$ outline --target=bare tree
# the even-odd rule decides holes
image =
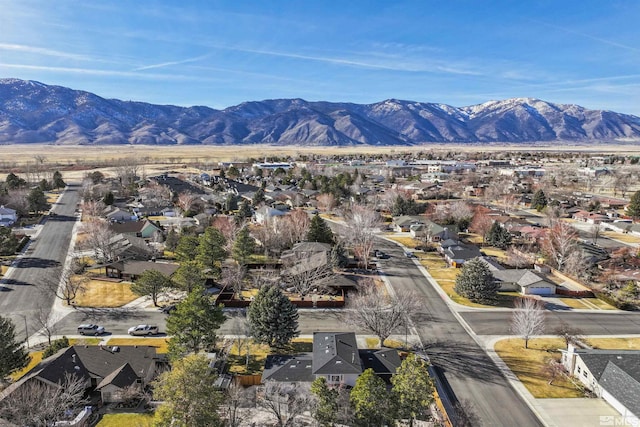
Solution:
[[[71,305],[77,296],[86,289],[89,280],[87,276],[74,274],[70,269],[63,269],[58,282],[58,275],[53,274],[48,278],[41,282],[39,286],[40,290],[49,293]]]
[[[516,268],[525,268],[530,267],[534,260],[534,257],[529,257],[524,254],[519,250],[518,250],[513,247],[509,247],[506,252],[507,257],[505,263],[510,266]]]
[[[105,208],[105,204],[100,200],[96,201],[92,200],[87,200],[82,203],[81,207],[83,215],[87,218],[91,219],[100,217]]]
[[[236,237],[238,233],[245,225],[236,223],[235,219],[231,217],[225,216],[216,216],[212,223],[212,226],[220,231],[224,237],[226,243],[224,249],[229,253],[231,253]]]
[[[290,287],[298,294],[303,297],[312,292],[324,294],[335,275],[330,262],[325,253],[319,253],[300,260],[283,273],[283,279],[288,287]]]
[[[467,400],[462,400],[455,403],[453,410],[453,414],[449,415],[449,418],[452,424],[457,427],[473,427],[481,425],[481,421],[473,405],[473,403]]]
[[[291,243],[296,243],[302,241],[305,237],[309,228],[311,222],[308,213],[301,209],[296,209],[284,217],[285,221],[285,227],[289,234]]]
[[[577,249],[576,238],[577,234],[574,228],[568,223],[561,221],[554,221],[548,230],[542,244],[543,250],[555,268],[563,272],[568,256]]]
[[[28,214],[29,210],[29,205],[27,197],[29,192],[25,189],[17,189],[8,192],[6,199],[6,206],[16,210],[19,215],[24,216]]]
[[[563,339],[567,348],[568,348],[569,344],[576,343],[582,339],[582,332],[580,329],[573,326],[565,322],[561,322],[559,326],[554,329],[553,334],[558,336]]]
[[[259,404],[268,411],[275,417],[276,425],[280,427],[287,427],[296,425],[296,419],[311,407],[312,398],[308,385],[301,383],[284,383],[272,381],[267,381],[264,387],[265,389],[264,395]]]
[[[61,319],[60,316],[55,314],[51,311],[51,316],[49,315],[49,311],[40,306],[39,306],[36,312],[34,319],[36,325],[39,329],[38,333],[46,337],[49,347],[52,343],[52,336],[56,334],[57,330],[56,323]]]
[[[316,196],[317,205],[318,209],[325,212],[332,211],[336,206],[336,199],[332,194],[328,193],[324,193]]]
[[[0,402],[0,418],[22,425],[43,427],[50,426],[57,421],[63,420],[68,409],[77,408],[86,403],[84,392],[88,385],[86,380],[79,377],[74,374],[66,373],[61,383],[46,383],[36,380],[32,380],[25,383],[10,394]]]
[[[86,235],[85,243],[89,249],[93,250],[96,261],[107,261],[112,260],[114,255],[112,252],[111,240],[115,237],[115,233],[110,228],[108,223],[99,219],[95,218],[83,223],[83,230]]]
[[[266,220],[259,228],[255,229],[255,234],[264,249],[265,254],[279,254],[291,241],[291,237],[288,231],[288,227],[285,221],[282,217],[271,217]]]
[[[418,312],[419,308],[418,296],[409,292],[397,292],[390,295],[371,281],[360,287],[357,295],[350,297],[347,308],[344,313],[345,322],[356,327],[364,329],[376,335],[382,347],[386,339],[397,329],[407,325],[409,319]]]
[[[486,236],[490,229],[494,221],[490,216],[483,212],[476,211],[470,224],[470,228],[473,232],[481,235],[484,243],[486,243]]]
[[[564,365],[554,358],[548,358],[545,362],[541,368],[541,372],[544,376],[548,378],[548,385],[553,385],[553,382],[559,377],[565,373]]]
[[[178,205],[182,210],[184,212],[190,211],[194,203],[197,199],[197,197],[189,191],[184,191],[186,192],[181,192],[178,196]]]
[[[544,330],[545,316],[544,302],[540,300],[529,297],[516,298],[515,307],[512,313],[511,326],[511,331],[525,340],[525,348],[528,348],[528,341],[532,336],[541,334]]]
[[[225,391],[226,398],[223,403],[222,407],[223,413],[223,417],[226,421],[225,426],[232,427],[239,427],[243,419],[241,412],[241,408],[248,406],[250,402],[249,393],[238,381],[232,381],[229,387]]]
[[[598,238],[601,236],[602,230],[601,224],[597,223],[598,224],[593,224],[590,228],[590,233],[593,240],[593,243],[597,245]]]
[[[355,254],[358,258],[361,265],[366,268],[368,267],[368,261],[373,248],[375,238],[375,234],[379,229],[382,223],[379,215],[375,210],[363,205],[355,205],[351,207],[350,211],[345,214],[346,218],[345,222],[348,229],[348,238],[353,248]]]
[[[150,181],[144,188],[140,190],[140,193],[144,195],[145,199],[145,205],[152,207],[158,207],[163,205],[167,203],[171,200],[171,192],[169,188],[154,181]]]
[[[247,277],[247,271],[246,267],[240,264],[232,264],[222,269],[222,274],[221,283],[226,286],[233,289],[238,295],[241,293],[244,288],[244,284]]]

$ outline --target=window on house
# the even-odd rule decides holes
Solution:
[[[586,370],[583,371],[583,375],[586,379],[588,376],[588,371]]]
[[[341,376],[339,375],[330,375],[330,382],[341,382]]]
[[[577,372],[578,374],[581,373],[581,368],[579,365],[577,368]]]

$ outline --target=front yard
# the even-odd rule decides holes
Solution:
[[[123,413],[121,414],[105,414],[97,425],[96,427],[119,427],[124,426],[147,427],[151,427],[153,424],[153,414],[143,413]]]
[[[558,349],[565,348],[564,340],[560,338],[538,338],[529,340],[528,350],[524,348],[524,340],[517,338],[511,338],[498,341],[494,348],[496,352],[520,381],[535,398],[569,398],[584,397],[584,393],[566,376],[560,376],[549,385],[549,379],[542,371],[547,360],[551,358],[560,361],[560,353]]]
[[[93,279],[86,285],[86,290],[79,293],[75,300],[76,306],[83,307],[120,307],[138,298],[138,296],[131,291],[129,282],[116,282]]]

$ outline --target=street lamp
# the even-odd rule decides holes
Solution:
[[[28,327],[26,315],[22,314],[16,313],[17,315],[22,317],[24,321],[25,327],[25,333],[26,337],[25,338],[27,346],[27,348],[28,350],[30,346],[29,344],[29,340]]]

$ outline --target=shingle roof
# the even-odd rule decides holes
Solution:
[[[362,366],[363,370],[370,368],[378,375],[390,375],[395,374],[397,368],[402,364],[398,353],[396,349],[381,348],[383,349],[365,349],[359,350],[359,354],[362,361]]]
[[[262,377],[262,382],[269,380],[279,381],[302,382],[310,382],[314,380],[314,376],[312,373],[312,355],[309,353],[298,355],[268,355],[265,361],[265,368]]]
[[[125,364],[104,378],[98,385],[95,389],[100,389],[110,384],[122,389],[123,388],[133,385],[140,378],[133,369],[129,363],[125,363]]]
[[[332,374],[362,374],[362,367],[356,340],[355,333],[325,332],[314,332],[313,341],[313,354],[312,373],[317,375]]]
[[[506,269],[504,270],[500,270],[492,271],[493,276],[500,281],[508,283],[516,283],[522,287],[527,287],[542,282],[551,285],[554,283],[549,282],[545,277],[532,270],[526,269]]]
[[[636,350],[604,350],[583,349],[576,351],[591,373],[601,386],[628,409],[633,412],[636,416],[640,416],[640,351]]]
[[[139,275],[148,270],[158,271],[165,275],[170,276],[179,268],[179,264],[172,263],[145,261],[127,260],[125,261],[119,261],[112,264],[110,266],[126,274],[135,275]]]
[[[119,346],[117,351],[113,351],[112,347],[102,346],[74,346],[74,348],[87,369],[93,375],[103,379],[126,363],[130,364],[136,374],[141,377],[145,377],[155,364],[156,356],[156,348],[149,346]]]

